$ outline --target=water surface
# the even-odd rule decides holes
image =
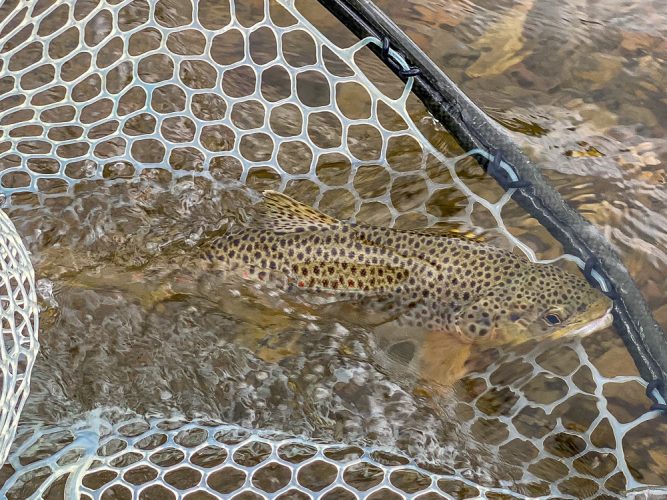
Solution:
[[[456,469],[483,483],[516,482],[517,491],[546,495],[552,482],[565,478],[557,461],[539,454],[570,459],[581,475],[613,462],[601,475],[608,491],[621,492],[627,483],[615,469],[619,444],[602,409],[617,423],[631,422],[649,409],[633,364],[616,333],[611,328],[588,338],[478,352],[469,361],[470,376],[452,385],[441,380],[442,354],[457,348],[435,336],[382,338],[350,318],[335,317],[280,296],[276,291],[237,281],[216,281],[186,264],[199,245],[243,219],[262,189],[281,187],[279,169],[294,177],[284,187],[288,193],[337,217],[408,228],[423,227],[435,222],[508,247],[488,209],[469,213],[468,198],[451,184],[451,173],[412,138],[391,142],[381,161],[382,139],[369,125],[348,128],[348,150],[312,159],[310,148],[292,137],[301,131],[302,115],[288,104],[268,117],[262,103],[289,97],[292,82],[277,70],[264,69],[258,95],[248,97],[254,88],[253,71],[227,71],[213,92],[207,65],[179,67],[179,82],[202,98],[187,96],[177,85],[160,83],[169,75],[168,59],[156,55],[155,32],[148,28],[128,43],[142,81],[124,82],[122,72],[109,73],[107,85],[129,85],[113,114],[83,139],[83,129],[63,126],[58,140],[84,147],[89,140],[102,143],[89,160],[66,160],[66,175],[82,181],[69,190],[55,183],[45,198],[19,197],[9,213],[32,253],[43,307],[41,346],[22,423],[63,423],[95,408],[115,406],[142,414],[212,418],[253,428],[269,428],[320,439],[399,448],[437,471]],[[512,131],[565,196],[604,231],[617,246],[664,325],[665,229],[664,144],[659,138],[665,123],[659,82],[664,60],[659,32],[643,19],[660,11],[649,3],[597,5],[572,2],[557,7],[537,0],[514,4],[435,3],[381,4],[482,107]],[[664,446],[651,421],[635,429],[624,450],[636,481],[663,483],[662,455],[643,452]],[[520,237],[541,258],[557,258],[563,251],[538,223],[509,201],[501,213],[509,233]],[[447,157],[462,153],[447,133],[412,99],[407,106],[420,131]],[[247,133],[235,156],[230,151],[231,129],[214,125],[197,141],[203,127],[226,117],[239,135],[268,125],[294,147],[285,149],[272,161],[267,133]],[[455,171],[472,191],[495,203],[503,194],[474,161],[462,160]],[[345,84],[336,103],[347,118],[371,116],[370,97],[365,89]],[[316,46],[303,31],[283,39],[285,60],[296,68],[312,63]],[[341,123],[333,114],[321,113],[306,125],[312,141],[327,148],[341,137]],[[394,96],[403,86],[363,49],[357,60],[382,91]],[[345,46],[355,42],[348,31],[327,17],[316,3],[299,2],[331,39]],[[321,106],[328,89],[316,72],[300,80],[298,97],[311,107]],[[195,33],[176,30],[167,43],[168,51],[198,58],[202,43]],[[243,54],[241,37],[209,48],[216,65]],[[265,32],[249,41],[256,61],[271,60],[276,41]],[[401,130],[406,124],[390,110],[378,107],[379,120],[387,130]],[[239,13],[245,27],[257,22],[263,11],[241,1]],[[100,84],[92,75],[90,85],[79,87],[81,100],[95,100]],[[594,481],[575,478],[568,491],[598,491]],[[349,71],[333,53],[325,53],[333,74]],[[582,454],[582,436],[595,435],[596,451]],[[105,161],[126,147],[116,136],[134,143],[126,157]],[[185,14],[175,9],[161,21],[178,25]],[[94,21],[101,34],[110,31],[109,20],[102,15]],[[129,10],[121,21],[131,27],[142,13]],[[89,62],[76,60],[71,71],[90,71]],[[538,477],[531,485],[520,481],[526,469]],[[213,26],[221,13],[201,10]],[[638,34],[634,42],[623,41],[624,30]],[[627,89],[642,93],[647,103],[630,95]],[[579,11],[604,12],[595,14],[581,20]],[[221,100],[220,92],[245,101]],[[43,161],[34,168],[52,168]],[[306,178],[310,168],[318,179]]]

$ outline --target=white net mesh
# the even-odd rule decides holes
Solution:
[[[37,334],[38,326],[37,303],[35,292],[34,273],[28,254],[12,223],[4,213],[0,210],[0,302],[1,306],[0,317],[2,332],[0,339],[0,384],[2,391],[0,398],[0,460],[4,461],[15,434],[20,413],[29,392],[30,376],[38,348]]]
[[[390,451],[353,446],[321,444],[274,432],[251,432],[240,427],[209,422],[200,423],[124,417],[122,424],[113,425],[96,413],[64,434],[61,429],[41,429],[22,442],[10,464],[25,471],[22,477],[13,476],[2,493],[14,492],[18,499],[33,495],[55,497],[64,493],[67,499],[79,494],[84,498],[100,498],[110,494],[115,498],[176,498],[175,494],[185,497],[196,492],[196,498],[214,498],[243,492],[249,498],[307,498],[312,495],[324,498],[352,498],[356,495],[373,498],[402,498],[405,494],[448,493],[455,496],[476,497],[482,492],[492,491],[512,493],[508,490],[481,488],[469,480],[453,476],[437,475],[416,467],[407,456]],[[22,467],[19,456],[57,434],[60,447],[48,460]]]
[[[350,40],[312,5],[284,2],[156,1],[39,1],[7,1],[0,8],[0,183],[12,207],[39,205],[54,207],[92,187],[166,173],[174,181],[197,178],[216,186],[242,185],[252,189],[279,189],[339,217],[399,227],[454,226],[479,233],[498,245],[519,247],[534,260],[547,261],[563,257],[541,226],[529,218],[482,171],[471,152],[463,152],[410,94],[411,80],[406,86],[390,75],[368,50],[371,38],[342,48],[333,42]],[[433,473],[362,448],[335,453],[330,446],[214,424],[171,424],[159,420],[89,417],[84,424],[44,428],[25,424],[3,473],[2,492],[10,498],[88,496],[94,498],[208,498],[245,492],[243,497],[330,498],[424,495],[461,497],[618,495],[646,484],[661,484],[661,456],[647,452],[661,444],[655,437],[656,413],[644,413],[650,403],[642,394],[645,384],[632,369],[606,371],[604,366],[628,363],[610,332],[605,336],[547,346],[531,345],[500,353],[456,387],[457,401],[445,416],[458,422],[458,434],[481,445],[479,463],[456,456],[456,438],[437,434],[435,417],[420,414],[423,388],[404,389],[379,375],[366,375],[337,358],[314,358],[313,362],[355,375],[304,382],[307,394],[337,394],[342,401],[368,383],[385,388],[414,421],[392,421],[392,402],[372,394],[369,414],[344,422],[341,441],[366,441],[349,429],[362,428],[375,436],[370,442],[391,441],[393,448],[410,452],[427,442],[432,453],[419,461]],[[30,367],[37,347],[31,269],[25,253],[3,250],[14,260],[6,260],[3,277],[10,303],[3,355],[3,421],[15,424],[16,398],[25,398]],[[266,390],[268,382],[245,373],[243,397]],[[21,367],[26,373],[15,397],[8,392],[9,375]],[[328,353],[356,352],[360,346],[343,338]],[[26,347],[24,362],[11,365],[12,345]],[[21,246],[9,225],[2,240]],[[297,451],[281,455],[281,448],[298,442]],[[297,373],[309,359],[299,358],[292,366]],[[70,212],[64,211],[59,223],[68,225]],[[94,216],[76,210],[78,220]],[[218,435],[241,435],[236,442]],[[13,312],[25,310],[18,322]],[[261,365],[270,374],[278,368]]]

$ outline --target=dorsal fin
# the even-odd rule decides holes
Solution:
[[[257,221],[262,227],[277,232],[300,232],[332,229],[339,226],[341,222],[311,207],[297,201],[287,195],[274,191],[268,190],[263,192],[264,201],[258,206],[260,216]]]

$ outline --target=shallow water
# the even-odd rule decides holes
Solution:
[[[353,317],[345,325],[301,304],[287,303],[275,292],[239,282],[219,281],[187,268],[187,256],[196,253],[197,244],[217,234],[249,204],[249,191],[222,189],[186,181],[169,186],[144,178],[75,195],[70,203],[13,213],[14,223],[27,238],[40,282],[43,308],[40,358],[33,374],[32,392],[22,421],[55,423],[100,406],[117,406],[148,415],[183,414],[190,418],[209,416],[253,428],[274,428],[324,439],[387,444],[400,437],[404,446],[415,447],[405,433],[418,419],[435,434],[452,435],[447,397],[415,396],[404,374],[405,386],[385,374],[373,355],[377,348],[370,332],[356,326]],[[184,269],[175,270],[173,262],[186,256]],[[443,454],[440,444],[431,451]],[[434,427],[434,418],[443,422]]]
[[[567,0],[563,2],[536,0],[489,2],[483,0],[407,2],[377,2],[429,56],[483,109],[511,131],[519,144],[532,156],[564,198],[598,226],[619,251],[662,327],[667,328],[667,189],[667,99],[663,84],[667,76],[667,15],[662,1],[626,0]]]
[[[595,383],[600,377],[635,376],[637,372],[620,339],[609,329],[585,339],[478,352],[467,362],[472,375],[450,387],[442,372],[442,352],[459,348],[432,337],[381,337],[360,326],[354,317],[342,319],[245,283],[202,276],[187,262],[198,246],[244,216],[261,189],[278,187],[281,178],[266,166],[254,167],[243,180],[251,189],[240,186],[240,161],[221,154],[209,180],[186,176],[178,180],[159,170],[146,170],[134,179],[136,163],[112,161],[102,166],[104,181],[82,182],[65,195],[17,204],[8,212],[33,255],[42,307],[41,349],[22,423],[64,423],[93,408],[115,406],[147,415],[183,414],[189,418],[208,417],[253,428],[272,428],[317,439],[397,447],[438,471],[455,467],[487,485],[518,478],[532,464],[540,484],[515,486],[521,492],[547,494],[547,482],[562,478],[561,467],[551,459],[538,461],[533,439],[557,458],[575,456],[581,451],[580,436],[595,433],[596,446],[614,449],[617,444],[605,420],[594,423],[601,395]],[[651,184],[661,180],[660,105],[650,106],[654,119],[636,127],[627,106],[612,106],[628,83],[614,84],[619,71],[595,90],[602,97],[591,99],[585,77],[571,69],[582,46],[608,50],[604,36],[585,37],[587,23],[572,25],[537,0],[511,6],[421,3],[390,11],[439,64],[494,116],[513,129],[561,191],[618,245],[663,325],[665,264],[660,217],[665,205],[665,189]],[[392,143],[387,154],[391,169],[407,175],[392,183],[386,165],[374,165],[381,143],[368,127],[350,133],[350,150],[368,163],[361,166],[342,155],[327,155],[314,166],[319,180],[330,189],[318,200],[319,186],[307,180],[287,184],[287,192],[340,218],[352,217],[357,209],[349,185],[365,200],[383,196],[383,202],[362,202],[356,220],[418,228],[437,221],[448,227],[473,232],[493,244],[508,245],[488,211],[476,210],[468,221],[466,196],[452,186],[433,193],[416,171],[425,167],[431,180],[449,184],[452,176],[412,141]],[[663,483],[661,442],[651,421],[634,429],[624,451],[635,480],[649,483]],[[506,226],[542,258],[556,258],[563,251],[541,226],[510,201],[501,212]],[[604,385],[605,407],[618,422],[627,423],[641,416],[650,406],[637,382],[630,379]],[[195,147],[168,156],[158,140],[148,139],[131,152],[135,160],[151,163],[159,156],[174,169],[200,169],[203,163]],[[472,160],[462,160],[455,171],[474,192],[495,203],[503,193]],[[417,104],[407,104],[422,133],[449,157],[461,152]],[[340,93],[337,104],[352,116],[371,114],[365,90],[352,88]],[[188,143],[194,135],[187,119],[171,115],[159,125],[165,140]],[[173,85],[151,95],[155,113],[180,112],[186,101]],[[234,125],[243,130],[257,127],[265,110],[251,99],[230,114]],[[362,54],[359,62],[389,95],[402,88],[378,63]],[[298,146],[277,156],[278,165],[289,173],[303,173],[309,149]],[[548,38],[567,62],[560,77],[544,66],[544,40],[534,33],[557,32]],[[298,66],[311,58],[308,38],[286,40],[286,57]],[[142,113],[124,123],[123,132],[129,136],[151,135],[157,125]],[[246,160],[265,162],[266,138],[257,133],[239,152]],[[354,42],[348,32],[324,16],[315,17],[319,27],[344,46]],[[581,456],[575,466],[582,473],[616,460],[608,451]],[[186,103],[203,120],[218,119],[221,103],[191,100]],[[262,81],[263,98],[279,99],[287,84],[276,75]],[[337,121],[328,117],[320,122],[313,141],[335,141]],[[238,72],[222,83],[228,94],[247,91],[247,76]],[[286,105],[274,125],[287,137],[297,117]],[[306,78],[299,98],[318,105],[317,78]],[[173,52],[198,45],[193,33],[168,46]],[[147,96],[127,92],[124,106],[143,107]],[[225,131],[214,130],[207,151],[225,145]],[[206,85],[207,73],[192,69],[191,86]],[[623,490],[625,482],[613,476],[606,480],[609,492]],[[270,54],[269,41],[253,45],[257,58]],[[165,69],[155,64],[141,67],[145,79]],[[239,13],[250,26],[258,13],[244,7]],[[386,112],[386,126],[400,130],[401,120]],[[86,177],[87,164],[69,163],[80,177]],[[509,48],[522,56],[493,53],[495,45]],[[503,25],[499,32],[485,29],[492,19]],[[540,73],[563,81],[552,87]],[[317,15],[318,5],[300,2]],[[574,19],[579,4],[566,7]]]
[[[582,342],[566,340],[479,352],[460,351],[472,374],[452,387],[447,364],[457,359],[458,344],[439,335],[415,336],[408,332],[381,335],[360,326],[356,318],[335,316],[302,303],[291,301],[270,289],[230,279],[222,280],[197,272],[197,262],[187,263],[199,245],[221,232],[250,209],[253,193],[245,188],[232,189],[207,182],[170,182],[149,174],[131,181],[108,183],[84,190],[67,199],[59,197],[47,206],[12,209],[12,218],[32,252],[41,296],[41,351],[33,373],[31,394],[22,416],[22,424],[66,422],[98,407],[126,408],[143,415],[183,415],[188,418],[213,418],[250,428],[277,429],[311,438],[401,449],[436,471],[465,470],[483,484],[494,485],[499,481],[518,476],[533,455],[533,445],[514,439],[502,418],[513,415],[513,425],[528,437],[552,430],[558,417],[585,430],[595,412],[595,383],[589,367],[581,366],[580,355],[591,360],[606,377],[637,373],[612,329],[595,334]],[[610,401],[611,414],[632,420],[647,410],[647,401],[630,397],[635,383],[618,384],[618,402]],[[551,410],[542,416],[523,416],[512,410],[520,396]],[[558,377],[568,377],[583,393],[567,399],[568,386]],[[489,446],[508,441],[500,460]],[[516,486],[544,494],[546,485]],[[558,474],[547,465],[541,477]],[[488,383],[474,372],[491,373]],[[577,446],[556,441],[550,447]],[[568,443],[573,434],[560,435]],[[526,360],[534,359],[535,370]]]

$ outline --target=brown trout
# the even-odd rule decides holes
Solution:
[[[212,240],[202,247],[206,267],[227,271],[251,280],[278,283],[287,292],[307,293],[312,297],[328,296],[337,301],[352,302],[370,310],[380,311],[401,325],[457,334],[464,342],[488,345],[516,344],[526,340],[588,334],[611,324],[611,301],[579,276],[567,272],[554,265],[537,264],[510,251],[452,235],[435,234],[428,231],[400,230],[340,221],[277,192],[267,190],[251,223],[233,226],[228,233]]]

